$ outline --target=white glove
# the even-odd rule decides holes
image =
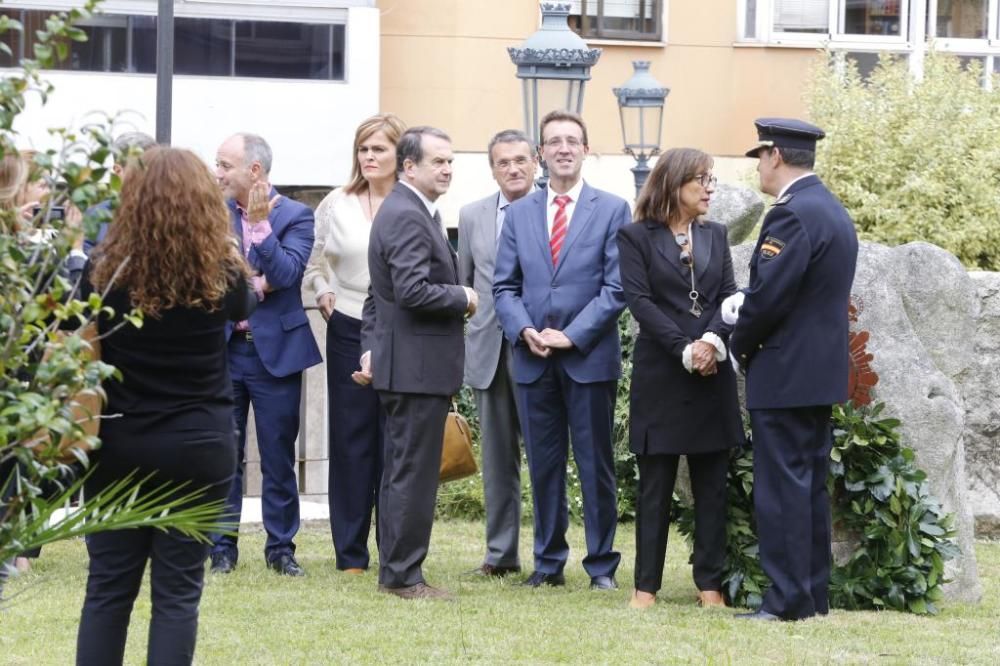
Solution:
[[[742,290],[737,292],[726,298],[722,303],[721,307],[722,319],[728,325],[735,325],[739,316],[739,312],[745,300],[745,294]]]

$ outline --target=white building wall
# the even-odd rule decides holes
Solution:
[[[344,183],[350,173],[354,127],[363,119],[379,111],[379,15],[376,7],[344,6],[361,3],[328,2],[326,9],[281,8],[288,3],[275,2],[268,6],[243,3],[215,3],[207,13],[204,3],[176,3],[179,16],[183,5],[194,5],[198,11],[186,15],[269,20],[289,19],[343,22],[346,13],[345,82],[180,75],[174,77],[172,145],[192,149],[211,165],[216,149],[225,137],[240,130],[261,134],[271,145],[274,152],[272,179],[276,185],[328,185]],[[155,134],[156,75],[141,74],[50,71],[44,75],[56,88],[44,107],[34,95],[25,113],[20,116],[15,128],[20,134],[19,147],[54,148],[54,139],[47,134],[47,127],[78,127],[96,113],[112,115],[122,113],[129,126],[122,127]],[[140,14],[151,6],[155,14],[155,2],[115,2],[113,8],[124,13]],[[11,2],[22,8],[49,7],[56,3]]]

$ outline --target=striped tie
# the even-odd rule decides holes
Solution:
[[[554,198],[554,202],[558,207],[555,216],[550,238],[550,248],[554,267],[558,264],[559,254],[565,238],[567,230],[567,221],[566,207],[573,200],[567,195],[560,195]]]

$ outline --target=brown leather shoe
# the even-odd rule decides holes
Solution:
[[[697,602],[700,607],[725,607],[725,601],[721,592],[709,590],[711,591],[699,591],[697,597]]]
[[[643,596],[639,596],[639,590],[634,590],[629,603],[629,607],[636,610],[646,610],[650,608],[655,604],[656,596],[653,594],[642,592]]]
[[[362,575],[365,573],[365,569],[359,568],[347,568],[342,570],[346,574],[358,575]]]
[[[455,596],[451,593],[441,589],[435,588],[424,583],[418,583],[412,586],[396,588],[385,588],[385,592],[394,595],[403,599],[425,599],[447,601],[451,601],[455,600]]]

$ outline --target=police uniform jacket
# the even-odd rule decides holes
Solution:
[[[618,232],[620,271],[627,304],[641,328],[634,349],[630,396],[630,445],[633,452],[640,454],[697,454],[723,450],[740,444],[744,438],[738,402],[735,374],[728,360],[717,363],[718,374],[707,376],[688,372],[681,363],[684,348],[710,330],[726,342],[731,329],[721,318],[720,302],[736,291],[726,228],[715,222],[696,222],[691,228],[696,286],[703,311],[700,317],[692,316],[690,269],[680,263],[679,250],[669,229],[656,221],[647,220],[627,225]]]
[[[849,352],[848,347],[848,310],[859,245],[853,223],[843,206],[814,174],[793,183],[768,212],[750,262],[750,283],[731,338],[731,348],[746,371],[747,408],[760,409],[829,405],[847,400]]]

